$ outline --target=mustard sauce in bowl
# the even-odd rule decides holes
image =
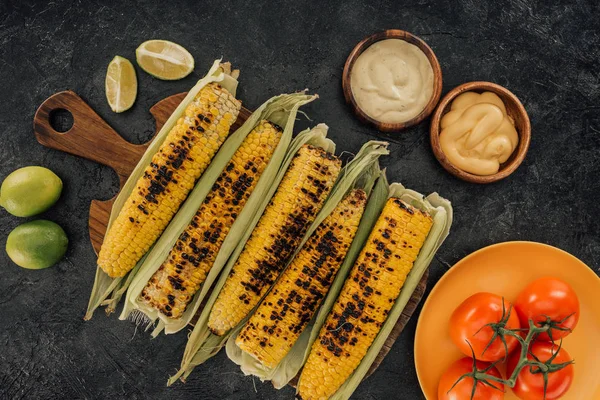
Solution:
[[[431,119],[430,130],[430,142],[434,155],[445,170],[458,178],[472,183],[485,184],[499,181],[507,177],[517,170],[525,158],[531,141],[531,125],[526,109],[517,97],[505,87],[491,82],[476,81],[462,84],[448,92],[440,102]]]
[[[439,139],[442,150],[451,163],[464,171],[478,175],[491,175],[498,172],[501,164],[507,161],[517,147],[519,140],[514,121],[507,113],[505,104],[497,94],[488,91],[479,93],[469,91],[461,94],[452,101],[450,111],[442,117],[440,124],[442,130]]]

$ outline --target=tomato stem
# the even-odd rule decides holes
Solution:
[[[508,313],[505,307],[504,298],[502,298],[502,315],[500,321],[496,323],[489,323],[481,327],[475,334],[476,336],[484,327],[490,327],[493,332],[493,336],[487,344],[481,354],[483,356],[488,349],[494,342],[497,337],[501,341],[505,350],[504,360],[508,355],[508,345],[506,341],[502,332],[505,328],[509,320],[511,315],[512,307],[509,308]]]
[[[549,374],[564,368],[573,363],[573,360],[564,363],[554,364],[552,362],[556,357],[562,346],[562,339],[556,352],[545,362],[540,361],[537,357],[529,352],[529,347],[533,340],[541,333],[548,332],[550,336],[551,329],[568,330],[559,325],[571,316],[567,316],[563,321],[554,322],[549,317],[539,326],[530,318],[528,332],[524,339],[519,333],[524,329],[507,329],[506,326],[511,310],[505,311],[503,305],[503,312],[501,320],[497,323],[492,323],[484,325],[490,327],[494,332],[492,338],[482,353],[482,355],[496,338],[501,338],[506,350],[503,361],[508,357],[508,351],[504,337],[511,336],[515,338],[520,344],[520,353],[519,360],[511,376],[507,379],[499,378],[487,373],[499,360],[495,362],[485,369],[479,370],[476,364],[476,359],[473,348],[467,340],[471,351],[473,359],[473,368],[471,372],[463,375],[455,383],[450,390],[460,381],[465,378],[470,377],[473,379],[473,388],[471,398],[473,400],[477,384],[480,383],[499,389],[489,381],[501,383],[511,388],[515,386],[517,378],[522,369],[529,366],[532,373],[539,373],[543,374],[544,384],[544,400],[546,397],[546,393],[548,378]],[[528,359],[528,353],[532,356],[533,360]]]

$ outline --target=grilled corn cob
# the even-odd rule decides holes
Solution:
[[[366,193],[359,188],[349,193],[336,207],[332,212],[318,227],[263,301],[238,335],[236,343],[241,349],[252,355],[264,365],[270,368],[277,366],[290,350],[320,305],[336,275],[354,238],[366,204]]]
[[[426,238],[432,225],[432,218],[427,214],[408,205],[399,199],[389,198],[354,266],[349,275],[312,348],[301,375],[298,388],[298,398],[305,400],[326,399],[333,395],[358,366],[383,325]]]
[[[233,95],[216,83],[210,83],[200,90],[197,96],[186,108],[184,114],[171,130],[139,180],[105,237],[98,259],[98,265],[112,278],[121,277],[131,270],[161,234],[215,154],[228,135],[231,126],[236,120],[241,104]]]
[[[214,334],[222,336],[242,321],[257,304],[263,295],[270,287],[286,264],[326,199],[340,171],[341,161],[333,155],[320,148],[304,144],[294,157],[276,192],[251,235],[238,259],[235,263],[211,311],[208,324],[209,328]]]
[[[281,137],[281,129],[264,119],[250,132],[214,184],[212,190],[207,196],[188,226],[181,235],[165,261],[152,277],[141,293],[141,299],[167,317],[174,318],[181,317],[192,297],[200,288],[212,266],[223,242],[233,224],[255,187],[258,180],[268,163]]]

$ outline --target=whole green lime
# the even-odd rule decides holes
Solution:
[[[42,269],[50,267],[59,261],[64,255],[67,249],[68,243],[68,239],[63,229],[57,224],[53,222],[45,220],[37,220],[25,223],[17,227],[9,234],[6,244],[6,252],[13,262],[21,267],[29,269]]]
[[[44,167],[32,166],[28,166],[17,170],[8,175],[2,183],[0,190],[0,205],[4,208],[11,214],[18,217],[29,217],[45,211],[53,205],[58,199],[61,193],[63,184],[60,178],[50,170]]]

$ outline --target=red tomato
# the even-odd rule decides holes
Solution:
[[[531,367],[527,366],[522,369],[517,378],[513,391],[521,400],[540,400],[544,399],[544,388],[543,373],[531,373]],[[571,364],[557,371],[549,373],[545,400],[553,400],[558,399],[566,393],[572,383],[573,377],[573,365]],[[562,347],[559,351],[557,345],[549,342],[534,342],[529,349],[541,362],[547,361],[552,355],[558,351],[556,358],[552,362],[552,364],[560,364],[571,360],[570,356]],[[514,353],[509,358],[507,365],[507,373],[510,378],[519,360],[519,353]],[[528,353],[528,359],[533,360],[532,355]],[[536,366],[532,369],[536,372]]]
[[[473,387],[473,379],[469,377],[463,379],[452,388],[452,387],[461,376],[472,371],[473,358],[465,357],[453,363],[443,374],[438,386],[438,400],[470,400]],[[477,382],[477,387],[474,395],[473,400],[502,400],[504,397],[504,385],[498,382],[490,381],[488,382],[498,389],[495,389],[481,382]],[[502,379],[500,372],[494,366],[486,373]],[[479,371],[486,368],[491,364],[477,360],[477,367]]]
[[[450,319],[450,336],[458,348],[467,356],[473,356],[467,340],[473,348],[476,359],[484,361],[494,361],[503,359],[507,356],[505,348],[499,336],[484,352],[486,347],[491,340],[494,333],[491,327],[485,325],[491,323],[496,323],[502,320],[503,314],[503,303],[501,297],[490,293],[481,292],[475,294],[468,298],[455,309]],[[506,326],[507,329],[520,329],[520,323],[517,315],[508,301],[504,300],[504,310],[506,314],[510,313]],[[505,338],[509,354],[514,350],[518,343],[516,338],[506,335]]]
[[[536,340],[550,341],[550,337],[554,340],[567,336],[576,327],[579,317],[579,302],[576,294],[572,287],[565,282],[556,278],[546,277],[534,281],[527,286],[519,295],[514,305],[520,319],[521,327],[528,328],[528,320],[531,319],[540,327],[540,321],[545,321],[547,316],[560,327],[566,330],[549,329],[550,335],[545,332],[540,334]]]

